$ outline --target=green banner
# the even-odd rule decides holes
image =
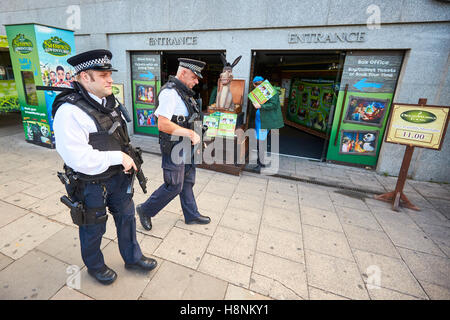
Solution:
[[[53,120],[51,114],[51,106],[58,92],[52,91],[37,91],[35,86],[40,85],[63,87],[71,87],[73,68],[67,63],[67,59],[75,54],[74,35],[72,31],[34,24],[25,24],[23,25],[5,25],[6,30],[17,93],[24,127],[25,137],[27,141],[40,145],[53,148],[55,144],[53,132]]]

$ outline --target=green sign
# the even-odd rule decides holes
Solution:
[[[56,36],[54,36],[49,39],[44,41],[42,46],[45,52],[55,56],[65,56],[70,54],[71,53],[71,49],[70,45],[60,38]]]
[[[33,45],[32,41],[26,38],[24,34],[18,34],[12,41],[12,47],[14,51],[14,52],[18,53],[23,54],[23,55],[28,54],[33,51]]]
[[[410,110],[405,112],[401,113],[400,117],[405,121],[417,124],[424,124],[432,122],[436,120],[437,119],[436,115],[432,113],[427,111],[417,110]]]
[[[58,92],[37,90],[35,86],[42,85],[61,87],[70,87],[73,73],[73,69],[67,62],[67,58],[74,54],[74,36],[73,31],[66,30],[35,24],[25,24],[21,25],[6,25],[5,27],[9,44],[9,48],[20,109],[24,128],[25,138],[28,142],[51,148],[55,146],[53,130],[53,119],[51,113],[52,104]],[[15,102],[5,94],[1,102],[8,105]]]
[[[334,113],[334,118],[330,134],[327,156],[328,161],[374,167],[376,166],[391,106],[397,81],[404,54],[400,51],[365,51],[356,51],[346,55],[342,73],[339,92]]]

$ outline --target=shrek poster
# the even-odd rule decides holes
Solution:
[[[30,142],[48,147],[54,147],[53,121],[51,114],[51,106],[58,92],[52,91],[36,91],[36,85],[40,85],[60,87],[71,87],[74,73],[73,68],[67,63],[67,59],[75,54],[75,47],[73,31],[35,24],[26,24],[22,25],[9,25],[5,26],[10,49],[10,53],[19,100],[26,140]]]
[[[335,82],[328,80],[304,79],[293,80],[288,101],[287,116],[287,120],[308,128],[313,130],[311,133],[317,132],[324,133],[328,130],[328,122],[330,111],[334,106],[336,101],[335,94]]]

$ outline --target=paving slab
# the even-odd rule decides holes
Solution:
[[[43,199],[37,199],[39,200],[34,202],[26,208],[31,211],[37,213],[43,216],[50,216],[58,214],[64,211],[69,213],[70,209],[59,200],[63,195],[67,194],[59,191],[49,195]]]
[[[231,197],[236,189],[236,185],[231,183],[217,183],[216,180],[211,179],[205,186],[204,189],[205,192],[211,193],[224,196]]]
[[[224,300],[271,300],[271,299],[267,297],[260,294],[258,294],[250,290],[245,289],[241,287],[238,287],[232,284],[229,284],[226,293]]]
[[[349,244],[352,249],[359,249],[361,250],[397,258],[401,258],[400,255],[391,241],[384,232],[353,226],[348,224],[344,224],[344,231],[348,240]]]
[[[387,234],[396,247],[400,247],[414,250],[439,256],[446,257],[446,255],[423,231],[405,227],[403,228],[391,226],[385,226],[384,229]]]
[[[227,289],[227,282],[215,278],[177,264],[173,263],[169,261],[165,261],[161,266],[142,294],[142,299],[157,300],[223,300]]]
[[[257,250],[253,268],[253,272],[274,280],[290,290],[303,299],[308,299],[307,283],[305,265],[301,263],[296,262],[272,255]]]
[[[279,229],[299,233],[301,233],[301,226],[300,215],[299,211],[295,210],[288,210],[267,205],[264,208],[263,213],[262,225],[275,227]]]
[[[29,213],[0,229],[0,252],[14,259],[17,259],[21,257],[57,232],[64,228],[64,226],[58,223],[54,222],[32,213]]]
[[[299,209],[298,198],[296,194],[292,195],[288,193],[284,194],[285,193],[275,193],[267,192],[266,195],[265,200],[265,204],[273,207],[277,207],[286,210],[297,211],[298,213]]]
[[[378,289],[370,289],[371,286],[378,286],[384,288],[390,289],[409,295],[420,298],[426,299],[428,298],[418,282],[410,271],[407,265],[400,259],[380,255],[359,250],[353,250],[359,267],[363,274],[363,277],[368,286],[369,291]]]
[[[309,250],[305,250],[306,258],[306,264],[308,280],[308,284],[315,287],[340,296],[351,299],[360,299],[367,300],[369,297],[356,263],[350,261],[319,253]]]
[[[91,276],[88,273],[86,267],[83,268],[80,273],[80,289],[76,289],[83,294],[98,300],[135,300],[139,298],[149,282],[157,272],[161,265],[162,260],[152,256],[151,257],[157,260],[158,266],[150,272],[145,272],[137,270],[129,270],[125,269],[123,260],[119,252],[118,244],[112,240],[102,251],[105,259],[105,264],[117,273],[117,279],[111,284],[106,286],[101,284]]]
[[[342,224],[347,224],[368,229],[379,231],[383,231],[383,230],[371,212],[369,211],[360,210],[346,207],[335,206],[337,215],[338,215],[340,220]]]
[[[319,227],[333,231],[342,232],[342,228],[341,224],[337,215],[334,211],[329,211],[311,207],[301,205],[301,220],[303,224],[306,224]]]
[[[344,233],[340,232],[332,231],[321,228],[304,224],[303,227],[303,235],[305,250],[313,250],[317,252],[348,260],[353,262],[354,260],[352,253],[347,240]]]
[[[338,295],[310,286],[308,286],[310,298],[310,300],[349,300],[348,298],[342,297]]]
[[[429,202],[433,205],[433,207],[437,210],[448,219],[450,219],[450,201],[446,199],[440,199],[428,198]]]
[[[304,263],[304,259],[303,240],[301,234],[299,233],[287,231],[266,225],[263,225],[260,230],[257,245],[257,250],[263,252],[300,263]]]
[[[28,214],[28,210],[26,210],[17,206],[11,204],[0,200],[0,228],[1,228],[22,217]]]
[[[342,189],[341,190],[333,191],[329,192],[330,197],[334,205],[338,205],[339,206],[352,208],[360,210],[368,210],[367,206],[363,200],[367,197],[366,195]],[[353,195],[348,197],[348,194]]]
[[[65,286],[59,290],[50,300],[94,300],[94,299],[77,291],[77,290],[67,287],[69,286]]]
[[[0,272],[0,300],[28,300],[32,299],[45,300],[49,299],[53,296],[66,284],[66,280],[68,276],[66,269],[68,265],[42,252],[33,250],[12,263]]]
[[[7,266],[15,261],[11,258],[5,255],[0,253],[0,271],[7,267]]]
[[[398,249],[403,259],[411,271],[417,279],[421,280],[450,289],[450,280],[449,276],[450,272],[450,259],[442,257],[401,248]]]
[[[212,212],[223,213],[225,210],[230,200],[230,197],[228,197],[204,191],[200,195],[196,200],[198,208],[203,211],[206,212]]]
[[[213,255],[227,259],[250,267],[253,265],[254,255],[256,245],[257,237],[254,235],[231,229],[219,226],[211,240],[207,249],[207,252]]]
[[[4,200],[4,201],[19,207],[25,209],[29,208],[30,206],[38,201],[40,201],[41,200],[37,198],[26,194],[21,192],[19,192],[2,199]]]
[[[258,234],[261,218],[261,214],[243,209],[228,207],[225,211],[219,223],[219,225],[252,234]]]
[[[287,196],[296,197],[298,193],[297,185],[298,184],[294,182],[290,182],[284,179],[269,179],[268,182],[267,189],[267,193],[281,194]]]
[[[278,281],[262,275],[257,274],[252,272],[250,283],[250,290],[259,293],[264,296],[267,296],[273,299],[280,300],[304,300],[292,290],[288,288]]]
[[[450,228],[450,220],[448,219],[442,214],[438,211],[434,209],[426,209],[419,211],[403,208],[402,207],[402,211],[406,213],[410,217],[411,217],[418,226],[422,228],[429,225],[440,226]]]
[[[400,229],[407,228],[416,230],[420,231],[419,227],[409,215],[401,211],[397,212],[392,210],[379,207],[373,207],[369,208],[380,225],[384,228],[391,228]]]
[[[236,192],[235,192],[231,198],[228,205],[229,207],[242,209],[262,214],[262,212],[264,204],[264,198],[251,194],[246,194],[242,193],[240,194]]]
[[[252,269],[251,267],[241,264],[219,257],[206,253],[204,256],[198,269],[199,271],[210,275],[241,287],[248,288],[249,286],[250,276]]]
[[[421,283],[422,287],[427,294],[431,300],[450,300],[450,289],[440,286],[421,280],[418,281]]]
[[[34,185],[30,183],[25,182],[18,180],[13,180],[8,182],[0,184],[0,194],[2,199],[10,196],[16,193],[24,191],[25,189],[34,187]]]
[[[210,237],[176,227],[174,227],[163,240],[155,252],[154,255],[159,257],[193,269],[197,269],[211,239]]]
[[[81,268],[84,264],[82,260],[81,253],[78,227],[74,226],[74,227],[67,226],[58,232],[53,235],[36,247],[40,251],[41,251],[70,265],[76,265]],[[102,239],[101,248],[104,248],[110,241],[106,239]]]
[[[309,192],[303,190],[299,192],[299,200],[300,206],[312,207],[328,211],[334,211],[335,206],[329,196],[328,191],[322,190],[313,191]]]
[[[426,235],[428,235],[431,240],[448,256],[446,257],[450,257],[450,228],[445,226],[431,225],[427,225],[423,224],[425,225],[421,225],[422,230],[424,231]]]
[[[371,300],[427,300],[424,298],[420,298],[409,295],[396,291],[380,287],[376,287],[378,288],[368,289]]]
[[[162,241],[161,239],[153,236],[144,235],[141,241],[140,240],[140,245],[141,251],[145,254],[153,255],[154,252],[161,243]]]

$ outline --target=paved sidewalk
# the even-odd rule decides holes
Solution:
[[[119,253],[113,219],[109,219],[102,245],[106,263],[118,273],[118,278],[110,287],[99,284],[88,275],[81,259],[77,229],[72,223],[67,209],[59,200],[65,189],[56,176],[63,163],[55,151],[26,143],[22,133],[0,138],[0,299],[285,299],[450,299],[450,185],[407,180],[405,191],[411,201],[423,210],[417,212],[404,209],[400,212],[392,212],[388,204],[374,200],[372,192],[392,191],[397,178],[380,176],[376,172],[302,160],[282,159],[280,163],[281,174],[292,178],[286,179],[245,172],[239,177],[199,169],[194,190],[201,213],[212,217],[210,225],[184,225],[179,200],[174,200],[153,220],[153,229],[147,233],[137,221],[139,242],[144,253],[158,260],[159,266],[148,274],[126,270]],[[144,172],[149,179],[147,196],[136,186],[135,203],[141,203],[163,182],[159,155],[145,153]],[[78,266],[81,270],[79,281],[70,282],[79,289],[70,289],[66,283],[71,276],[67,271],[68,266]],[[344,184],[346,189],[330,186]]]

